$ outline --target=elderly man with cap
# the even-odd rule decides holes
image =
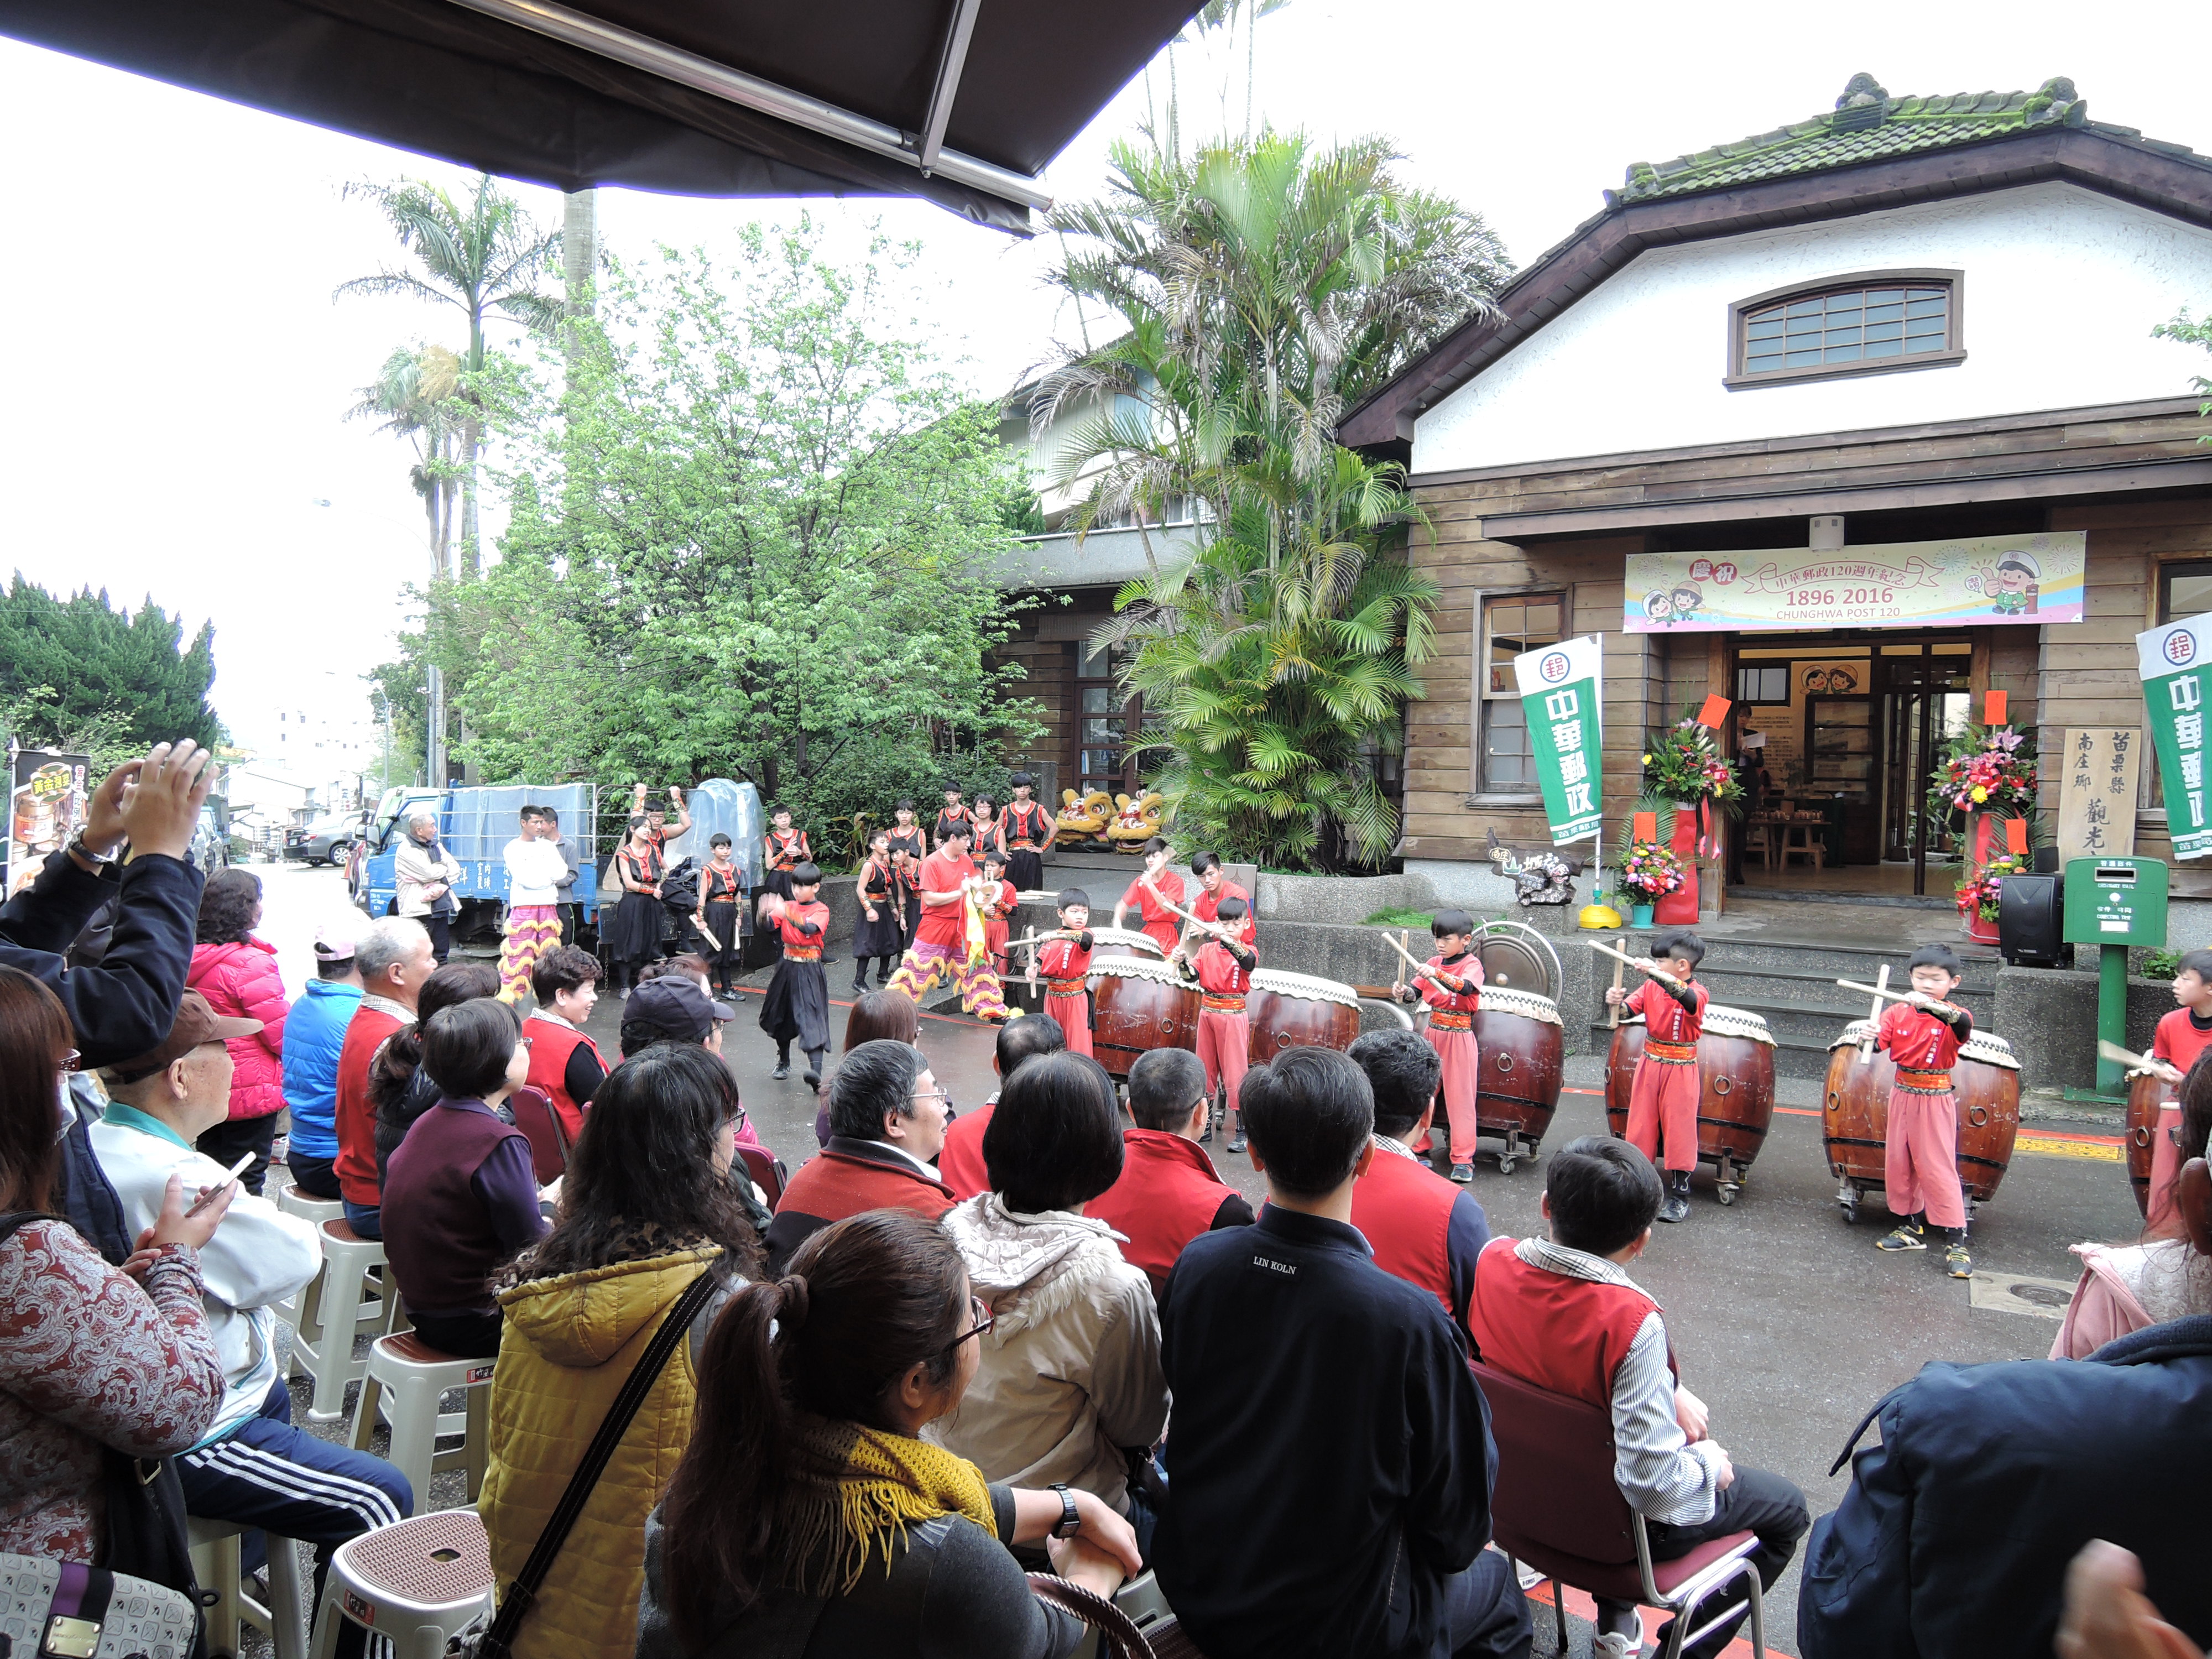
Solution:
[[[451,920],[456,909],[451,887],[464,874],[461,865],[441,843],[435,811],[424,805],[410,811],[404,836],[395,848],[394,862],[397,915],[421,921],[431,938],[434,962],[441,966],[447,960],[451,945]]]
[[[288,1018],[283,1066],[283,1094],[291,1119],[287,1163],[294,1185],[310,1196],[335,1202],[342,1196],[334,1165],[338,1152],[336,1119],[338,1063],[348,1027],[361,1004],[364,987],[356,956],[356,922],[340,920],[325,925],[313,942],[317,978],[308,982]]]
[[[322,1440],[291,1425],[290,1397],[277,1362],[275,1304],[301,1291],[321,1268],[321,1249],[314,1228],[264,1199],[238,1193],[200,1255],[207,1322],[227,1373],[225,1397],[206,1437],[174,1459],[189,1514],[308,1541],[316,1547],[318,1600],[328,1553],[340,1542],[411,1514],[415,1495],[402,1474],[381,1459]],[[111,1103],[91,1132],[93,1147],[134,1234],[151,1226],[161,1210],[170,1174],[181,1174],[186,1188],[215,1192],[228,1183],[228,1171],[193,1147],[198,1135],[228,1115],[233,1065],[226,1041],[258,1030],[258,1020],[219,1018],[198,991],[186,991],[168,1039],[150,1052],[103,1069]]]

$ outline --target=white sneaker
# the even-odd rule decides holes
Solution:
[[[1595,1635],[1593,1644],[1593,1659],[1634,1659],[1644,1650],[1640,1634],[1632,1635],[1613,1632],[1604,1632]]]

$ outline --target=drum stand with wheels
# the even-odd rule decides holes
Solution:
[[[1537,1156],[1540,1141],[1528,1140],[1518,1128],[1510,1128],[1504,1133],[1504,1147],[1498,1155],[1498,1169],[1502,1175],[1511,1175],[1521,1160],[1526,1158],[1533,1161]]]

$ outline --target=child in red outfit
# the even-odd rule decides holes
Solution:
[[[1195,1042],[1209,1093],[1218,1094],[1224,1107],[1234,1114],[1228,1151],[1239,1153],[1245,1150],[1240,1113],[1236,1113],[1238,1091],[1248,1067],[1250,1033],[1245,1004],[1257,953],[1242,941],[1243,901],[1231,897],[1220,902],[1216,925],[1222,930],[1197,949],[1194,963],[1203,994]]]
[[[777,1045],[778,1062],[774,1076],[780,1080],[789,1076],[791,1043],[795,1037],[806,1055],[808,1087],[818,1085],[829,1044],[827,983],[822,955],[830,911],[816,899],[822,875],[812,863],[799,863],[790,872],[793,894],[770,910],[784,952],[763,1003],[758,1024]]]
[[[1036,968],[1046,986],[1042,1012],[1058,1021],[1064,1032],[1066,1051],[1089,1056],[1092,1055],[1091,996],[1086,983],[1094,939],[1088,928],[1090,906],[1086,892],[1078,888],[1060,892],[1057,902],[1060,930],[1040,948]]]
[[[1961,1046],[1972,1034],[1970,1012],[1947,1001],[1963,978],[1960,963],[1947,945],[1922,946],[1908,961],[1913,1001],[1891,1004],[1879,1021],[1874,1042],[1889,1053],[1897,1068],[1888,1105],[1884,1184],[1887,1204],[1899,1224],[1875,1245],[1887,1253],[1926,1249],[1925,1226],[1932,1224],[1948,1234],[1947,1269],[1956,1279],[1972,1278],[1964,1197],[1956,1164],[1957,1108],[1950,1074]]]
[[[1018,902],[1018,892],[1012,884],[1004,878],[1007,854],[1001,849],[994,848],[978,854],[985,879],[996,884],[996,890],[984,904],[986,948],[994,969],[1002,981],[1007,977],[1008,965],[1006,948],[1010,934],[1010,920]]]
[[[1647,1042],[1634,1074],[1625,1137],[1656,1165],[1663,1160],[1667,1193],[1657,1219],[1674,1224],[1687,1218],[1690,1181],[1698,1160],[1698,1108],[1702,1091],[1697,1050],[1710,994],[1692,977],[1706,949],[1693,933],[1659,934],[1651,944],[1650,955],[1662,967],[1632,994],[1609,988],[1606,1002],[1642,1013],[1648,1027]]]
[[[2170,1230],[2173,1221],[2174,1186],[2181,1163],[2177,1142],[2182,1117],[2176,1091],[2201,1054],[2212,1043],[2212,951],[2198,950],[2182,955],[2172,988],[2179,1007],[2159,1020],[2150,1056],[2162,1064],[2159,1075],[2171,1086],[2158,1111],[2153,1138],[2147,1220],[2154,1231]]]
[[[1469,950],[1475,928],[1472,916],[1462,911],[1445,910],[1433,917],[1431,929],[1437,953],[1425,963],[1413,986],[1401,988],[1399,995],[1404,1001],[1426,1000],[1432,1011],[1425,1037],[1438,1055],[1443,1067],[1439,1092],[1449,1130],[1450,1179],[1463,1185],[1472,1181],[1477,1141],[1479,1052],[1471,1028],[1485,975],[1480,962]]]
[[[1182,906],[1185,891],[1182,878],[1169,869],[1171,855],[1167,841],[1155,836],[1144,845],[1144,873],[1133,881],[1115,906],[1113,926],[1121,929],[1125,912],[1133,906],[1139,910],[1141,929],[1158,943],[1164,953],[1171,953],[1178,947],[1180,919],[1169,906]]]

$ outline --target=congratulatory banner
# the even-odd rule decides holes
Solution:
[[[1801,630],[1834,628],[1913,628],[1958,624],[2077,623],[2082,617],[2085,532],[2065,532],[1859,546],[1825,551],[1802,548],[1715,554],[1633,554],[1626,560],[1625,632]]]

